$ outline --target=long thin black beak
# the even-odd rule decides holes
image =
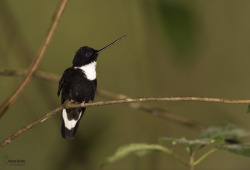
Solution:
[[[101,49],[96,52],[98,54],[104,50],[108,48],[116,43],[125,37],[127,35],[125,35],[121,37],[110,44],[105,47]]]

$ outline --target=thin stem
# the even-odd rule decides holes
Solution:
[[[201,156],[198,160],[194,162],[194,165],[197,165],[198,164],[208,156],[217,150],[216,148],[209,150],[208,152]]]
[[[9,98],[7,98],[1,106],[0,109],[0,117],[4,116],[3,115],[8,109],[15,101],[19,96],[30,81],[32,77],[32,76],[38,67],[43,56],[52,38],[57,27],[62,14],[68,1],[69,0],[61,0],[55,13],[53,22],[39,49],[37,53],[29,67],[27,73],[24,78],[22,82],[17,88],[11,95]]]
[[[51,82],[58,83],[60,78],[57,76],[53,74],[46,73],[41,71],[35,71],[33,75],[34,77],[49,81]],[[0,69],[0,75],[5,76],[12,76],[23,77],[27,74],[27,70],[23,70],[7,69]]]
[[[189,164],[190,170],[194,170],[194,153],[195,153],[193,150],[191,153],[190,151]]]
[[[95,102],[93,103],[88,103],[84,104],[88,107],[97,106],[109,105],[114,104],[134,103],[142,102],[155,101],[166,101],[171,102],[184,101],[188,101],[207,102],[217,103],[232,104],[250,104],[250,100],[238,100],[230,99],[212,98],[193,97],[150,97],[148,98],[130,98],[115,100]],[[69,103],[68,102],[67,107],[70,108],[80,107],[80,104],[76,104]]]

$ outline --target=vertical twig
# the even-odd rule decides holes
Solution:
[[[7,98],[1,106],[0,109],[0,117],[4,116],[3,115],[8,109],[15,101],[22,92],[26,86],[27,86],[31,79],[38,66],[39,65],[41,60],[44,55],[45,52],[58,25],[60,19],[67,3],[69,1],[67,0],[61,0],[59,3],[59,4],[54,16],[54,19],[49,30],[42,43],[37,53],[29,67],[27,73],[22,82],[17,88],[11,95],[9,98]]]
[[[194,151],[191,151],[190,154],[189,160],[189,164],[190,170],[194,170]]]

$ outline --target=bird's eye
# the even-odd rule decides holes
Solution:
[[[88,51],[86,54],[87,57],[90,57],[91,55],[90,51],[89,53]]]

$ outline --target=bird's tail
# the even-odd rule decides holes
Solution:
[[[85,110],[85,108],[74,108],[70,109],[63,109],[62,112],[62,121],[61,130],[61,134],[63,138],[73,139],[75,136],[76,132],[77,132],[80,120]]]

